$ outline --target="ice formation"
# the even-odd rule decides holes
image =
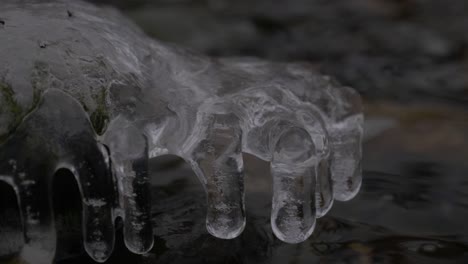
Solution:
[[[349,88],[340,86],[329,78],[316,73],[308,64],[271,62],[250,58],[210,58],[150,39],[115,10],[102,8],[77,1],[7,1],[0,4],[0,159],[0,179],[14,187],[22,214],[25,242],[21,255],[24,260],[35,263],[40,259],[46,263],[54,259],[56,237],[51,202],[51,180],[59,169],[66,169],[75,175],[83,200],[83,232],[85,249],[93,259],[103,263],[111,254],[114,242],[114,221],[118,216],[124,220],[124,240],[130,251],[143,254],[151,249],[153,242],[150,208],[148,160],[166,154],[178,155],[190,163],[205,188],[207,196],[207,231],[217,237],[227,239],[238,237],[245,225],[243,152],[252,154],[271,163],[274,196],[271,217],[272,228],[277,238],[290,243],[303,242],[313,231],[316,219],[326,214],[334,200],[347,201],[358,192],[361,182],[361,147],[363,118],[359,94]]]

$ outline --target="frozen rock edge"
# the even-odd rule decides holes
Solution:
[[[360,97],[355,91],[315,72],[310,65],[303,63],[274,63],[252,58],[210,58],[150,39],[115,10],[102,8],[77,1],[23,1],[19,4],[9,0],[1,2],[0,52],[0,179],[11,185],[16,192],[23,220],[25,243],[21,253],[24,260],[31,263],[50,263],[54,260],[56,239],[50,192],[50,184],[57,170],[66,169],[74,174],[83,199],[83,232],[85,249],[95,261],[104,262],[111,255],[114,243],[114,222],[117,217],[123,218],[125,244],[133,252],[141,254],[149,251],[153,245],[150,206],[148,159],[167,154],[178,155],[191,164],[207,194],[207,231],[217,237],[227,239],[236,238],[245,227],[243,151],[270,162],[273,187],[272,230],[278,238],[289,243],[298,243],[307,239],[313,231],[316,219],[326,214],[335,200],[345,201],[354,197],[359,190],[361,182],[361,151],[363,116]]]

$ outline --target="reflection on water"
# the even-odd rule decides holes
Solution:
[[[120,233],[114,254],[108,263],[309,263],[468,263],[468,224],[468,166],[456,151],[442,153],[427,150],[415,151],[414,146],[387,143],[400,133],[406,136],[408,132],[394,130],[368,141],[364,149],[364,179],[360,193],[351,201],[344,203],[336,202],[329,214],[319,220],[315,231],[311,238],[303,243],[295,245],[286,244],[276,239],[271,230],[269,217],[271,205],[271,184],[268,164],[248,155],[244,156],[247,173],[247,226],[242,235],[234,240],[220,240],[209,235],[205,228],[205,197],[202,187],[188,165],[172,157],[164,157],[152,162],[153,206],[153,222],[157,236],[154,248],[149,254],[142,256],[133,255],[125,248]],[[81,205],[72,202],[66,206],[62,203],[56,203],[58,215],[61,248],[68,251],[58,255],[61,263],[93,263],[72,238],[80,237],[79,224],[79,214],[74,213]],[[18,248],[22,241],[17,231],[18,215],[14,213],[14,195],[0,184],[2,209],[8,209],[0,218],[0,237],[8,237],[12,248]],[[56,193],[64,199],[73,201],[73,187],[71,182],[58,183],[72,192]],[[14,254],[0,260],[1,263],[15,263]]]
[[[189,168],[183,164],[176,170],[163,170],[154,180],[154,196],[153,219],[158,237],[154,250],[146,256],[141,257],[129,255],[124,249],[117,251],[112,261],[121,262],[123,255],[127,258],[145,263],[309,263],[468,263],[468,249],[466,218],[468,208],[464,202],[468,194],[466,172],[441,163],[412,161],[401,163],[399,174],[370,171],[365,172],[364,182],[360,194],[350,203],[337,203],[328,216],[319,220],[315,233],[307,242],[296,245],[288,245],[277,240],[272,234],[269,219],[271,193],[268,186],[267,165],[260,161],[248,157],[245,162],[250,169],[248,183],[250,191],[247,197],[248,223],[246,230],[240,237],[231,241],[224,241],[209,236],[205,230],[204,193]],[[167,181],[169,176],[172,181],[158,187],[158,181]],[[87,257],[79,259],[81,264]],[[75,263],[69,261],[62,263]]]

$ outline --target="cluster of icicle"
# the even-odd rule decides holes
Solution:
[[[117,12],[77,1],[7,1],[1,4],[0,17],[4,22],[0,29],[0,84],[0,140],[0,180],[10,184],[16,192],[22,216],[25,240],[21,256],[30,263],[52,262],[55,254],[56,234],[51,198],[51,182],[59,170],[67,170],[75,176],[82,197],[84,248],[95,261],[104,262],[112,252],[115,238],[114,221],[120,216],[124,224],[124,239],[129,251],[142,254],[152,249],[154,235],[151,223],[151,208],[148,160],[168,153],[179,156],[190,163],[206,191],[207,207],[206,227],[209,233],[223,239],[234,239],[244,230],[246,218],[244,200],[244,170],[242,153],[248,153],[270,162],[273,187],[271,223],[274,234],[287,243],[298,243],[307,239],[314,230],[316,219],[325,215],[335,200],[346,201],[355,196],[361,185],[361,147],[363,118],[360,97],[354,90],[344,87],[317,73],[308,64],[271,62],[250,58],[209,58],[150,39]]]

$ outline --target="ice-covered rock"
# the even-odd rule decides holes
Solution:
[[[274,63],[252,58],[210,58],[150,39],[115,10],[99,8],[77,1],[7,1],[1,2],[0,15],[0,109],[0,179],[11,185],[16,191],[22,214],[26,244],[20,253],[26,261],[37,263],[38,256],[45,262],[53,261],[56,239],[49,184],[58,170],[66,169],[75,175],[83,200],[83,225],[85,250],[97,261],[105,261],[112,252],[114,241],[114,219],[123,218],[125,243],[132,252],[144,253],[151,249],[153,242],[150,211],[148,160],[166,154],[178,155],[190,163],[206,190],[208,206],[206,224],[208,232],[217,237],[227,239],[237,237],[245,227],[243,168],[242,152],[248,153],[270,162],[273,186],[272,228],[277,237],[286,242],[297,243],[306,240],[313,231],[316,218],[323,216],[331,207],[334,199],[345,201],[355,196],[361,184],[361,146],[363,117],[359,95],[350,88],[340,86],[329,78],[316,73],[309,65],[301,63]]]

